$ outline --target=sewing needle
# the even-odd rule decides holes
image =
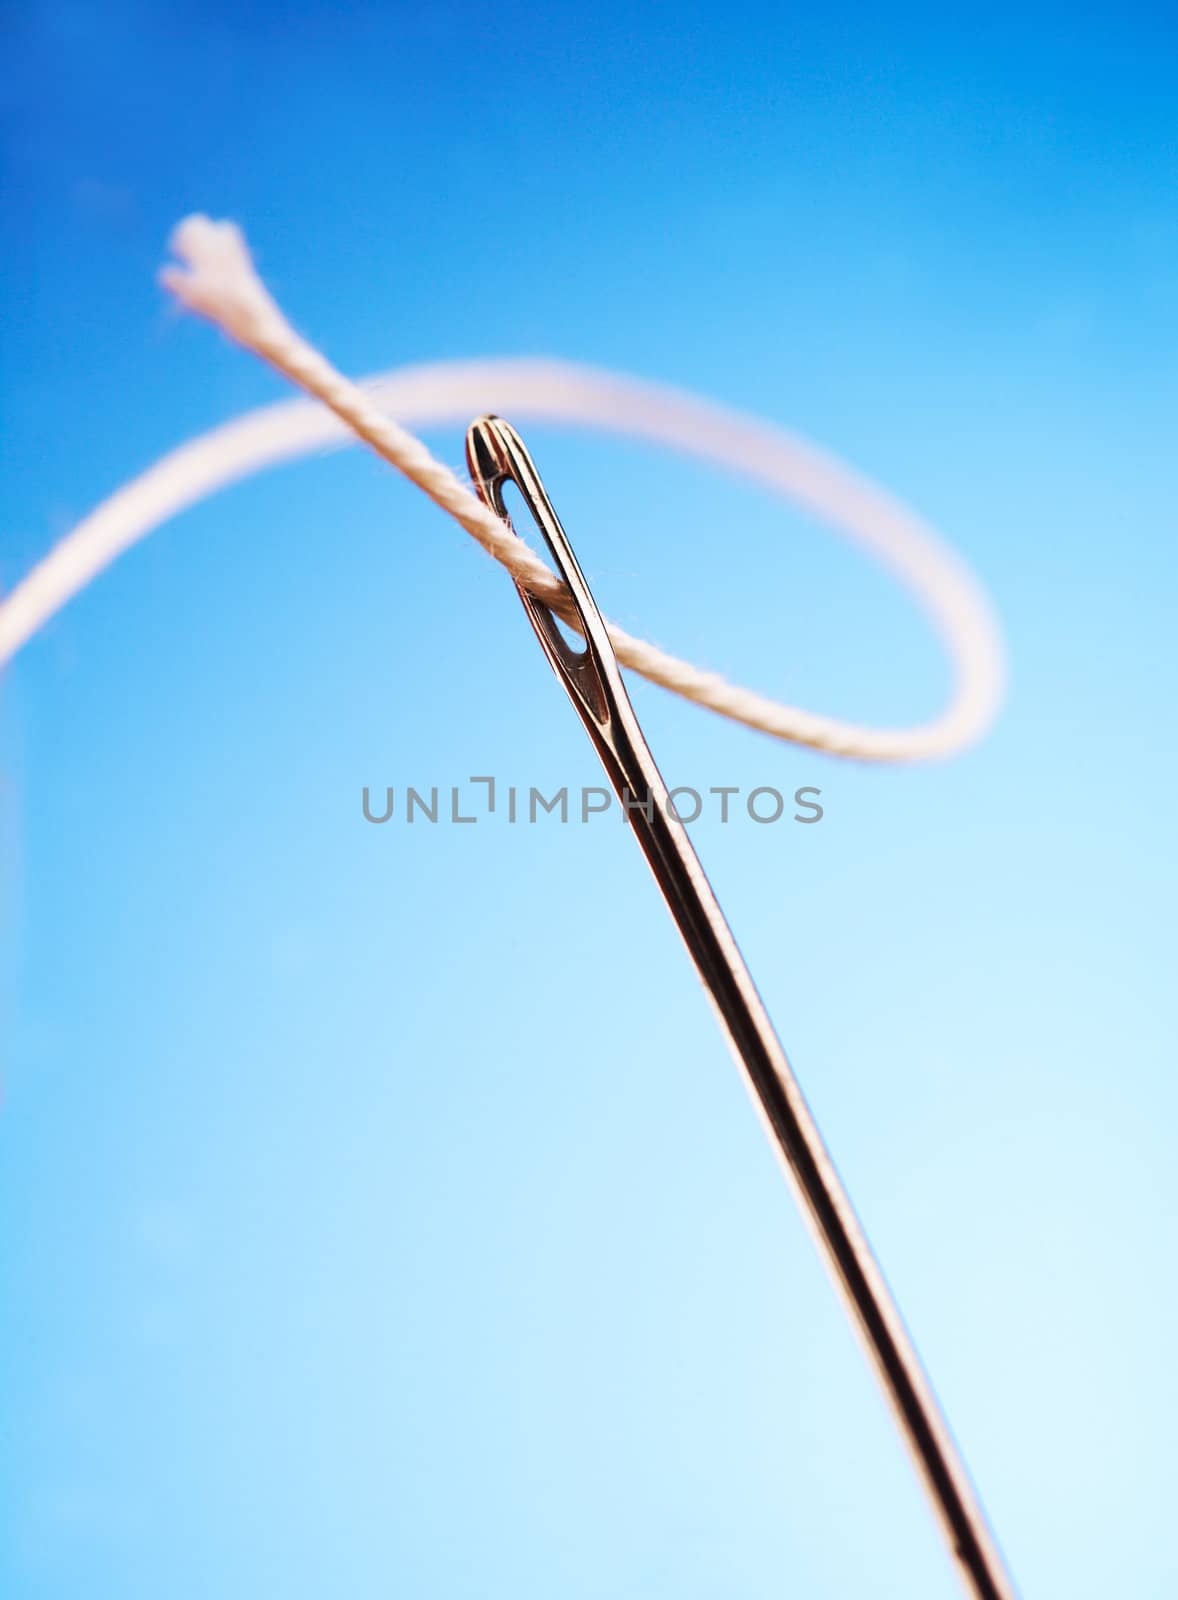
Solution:
[[[514,428],[489,415],[471,424],[466,441],[468,465],[480,498],[510,525],[503,498],[504,483],[514,483],[541,533],[568,590],[585,646],[576,651],[565,641],[552,608],[516,585],[543,650],[582,720],[688,950],[768,1132],[877,1370],[969,1593],[978,1600],[1016,1600],[1016,1594],[960,1456],[898,1310],[683,824],[679,821],[627,695],[605,624],[528,452]]]

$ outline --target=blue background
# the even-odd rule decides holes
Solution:
[[[943,528],[990,585],[1011,642],[1012,697],[996,733],[962,761],[902,771],[858,768],[771,743],[638,685],[634,698],[669,781],[822,788],[821,826],[701,823],[699,847],[910,1321],[1026,1595],[1165,1597],[1178,1585],[1173,1509],[1178,1175],[1172,1046],[1174,450],[1178,325],[1174,23],[1166,8],[641,6],[15,6],[5,18],[3,581],[7,587],[89,507],[176,442],[284,389],[152,286],[170,225],[192,208],[241,220],[280,299],[346,371],[462,354],[559,354],[679,383],[798,428],[889,485]],[[105,574],[19,657],[2,686],[5,1037],[0,1234],[0,1590],[14,1597],[711,1597],[947,1596],[954,1582],[909,1467],[641,862],[619,825],[369,826],[360,788],[461,783],[470,772],[541,787],[599,782],[594,760],[503,575],[412,490],[357,450],[266,474],[182,516]],[[746,487],[643,448],[537,426],[527,435],[605,609],[676,651],[812,708],[890,722],[931,714],[947,688],[937,649],[901,592],[824,530]],[[428,436],[456,464],[461,429]]]

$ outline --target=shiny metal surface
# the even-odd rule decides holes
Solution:
[[[726,921],[685,830],[667,803],[668,793],[633,711],[601,616],[525,446],[513,429],[499,418],[485,417],[472,424],[467,437],[467,460],[480,497],[507,521],[502,486],[515,483],[568,587],[585,642],[583,651],[570,648],[550,608],[520,588],[521,599],[548,659],[566,689],[594,745],[689,952],[774,1145],[870,1355],[922,1477],[968,1593],[980,1600],[1015,1600],[1016,1594],[970,1480],[892,1297]]]

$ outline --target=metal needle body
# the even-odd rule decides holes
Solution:
[[[512,428],[497,417],[474,422],[467,435],[467,458],[479,496],[507,521],[502,485],[513,481],[531,513],[568,588],[585,649],[570,649],[550,608],[521,587],[520,595],[543,649],[581,717],[699,974],[765,1125],[873,1360],[969,1592],[977,1600],[1015,1600],[1016,1593],[907,1331],[730,930],[684,828],[668,802],[668,793],[631,706],[603,620],[525,446]]]

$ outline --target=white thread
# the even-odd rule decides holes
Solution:
[[[233,225],[193,216],[177,227],[171,246],[188,268],[168,267],[162,280],[178,298],[265,359],[325,406],[292,401],[252,412],[179,447],[112,496],[73,529],[0,605],[0,663],[10,658],[56,611],[122,552],[176,512],[262,467],[358,436],[419,486],[531,590],[571,620],[568,593],[547,566],[383,408],[420,425],[461,420],[492,408],[511,415],[579,423],[646,438],[739,471],[812,511],[862,544],[907,583],[940,634],[955,668],[954,697],[939,718],[910,728],[873,729],[789,707],[683,662],[609,624],[618,660],[651,680],[721,714],[778,738],[861,759],[899,761],[948,756],[977,739],[990,726],[1001,700],[1004,672],[1001,636],[987,599],[968,569],[925,524],[895,501],[822,453],[781,430],[662,387],[563,363],[530,361],[436,364],[386,374],[359,386],[344,378],[291,327],[257,276],[242,236]]]

